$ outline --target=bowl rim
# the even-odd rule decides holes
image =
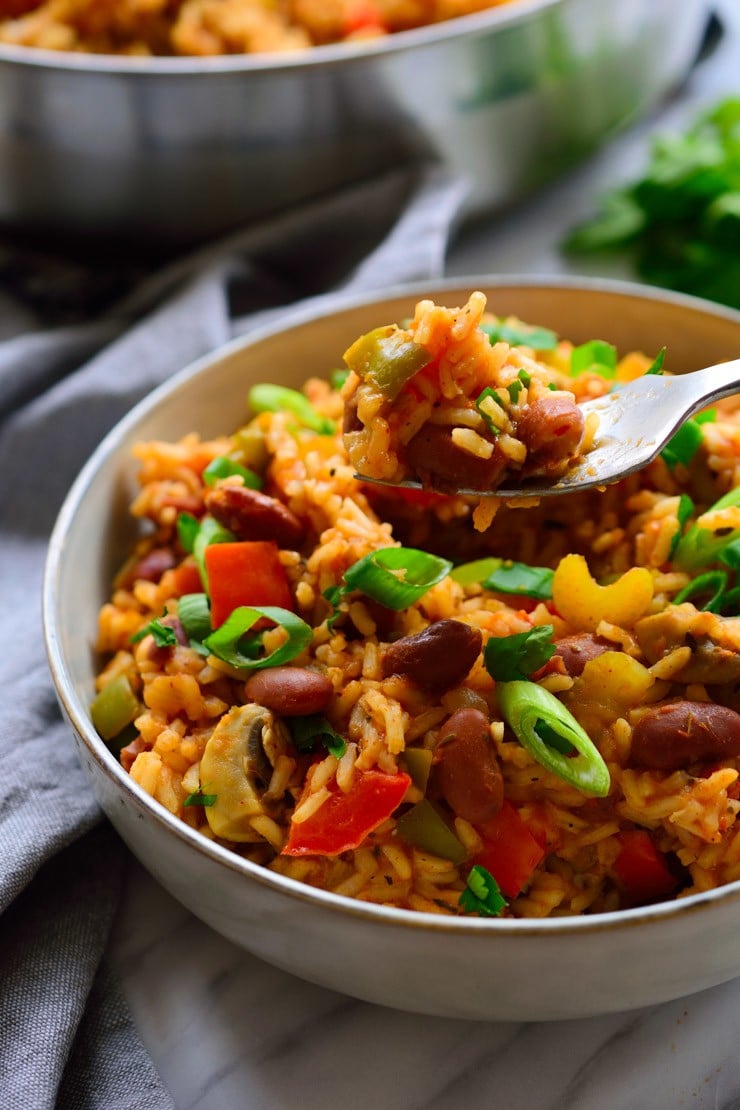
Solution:
[[[157,78],[169,75],[186,75],[204,79],[219,74],[270,73],[343,66],[357,60],[398,55],[414,49],[474,37],[489,29],[493,31],[524,23],[544,12],[567,4],[572,0],[513,0],[491,8],[371,40],[315,46],[304,51],[225,55],[210,57],[184,56],[156,56],[144,57],[55,51],[0,42],[0,62],[49,70]]]
[[[102,773],[145,814],[186,845],[214,863],[299,902],[390,928],[402,927],[454,934],[530,937],[539,936],[568,937],[647,925],[707,910],[712,904],[740,902],[740,880],[672,901],[585,916],[538,919],[451,917],[363,902],[316,888],[259,866],[199,834],[159,804],[130,777],[93,728],[86,703],[77,692],[66,667],[57,630],[56,605],[58,572],[65,538],[100,466],[119,450],[120,444],[142,419],[191,380],[207,373],[210,367],[237,352],[256,345],[280,333],[362,307],[400,298],[474,289],[509,289],[522,288],[610,294],[664,303],[718,317],[740,327],[740,311],[694,297],[626,281],[584,277],[542,275],[477,275],[457,276],[398,284],[370,292],[332,296],[331,304],[287,309],[281,321],[261,325],[195,360],[148,393],[111,428],[79,472],[61,506],[49,542],[43,574],[42,617],[46,653],[57,697],[73,728]]]

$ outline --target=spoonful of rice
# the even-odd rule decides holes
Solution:
[[[740,358],[701,370],[679,375],[649,374],[614,388],[605,395],[562,411],[560,421],[543,422],[541,428],[543,439],[572,434],[572,430],[594,429],[588,448],[578,447],[572,452],[572,464],[555,477],[542,473],[516,481],[517,471],[510,465],[501,471],[501,483],[484,488],[466,479],[472,468],[461,466],[459,483],[452,482],[449,469],[441,483],[436,483],[434,467],[416,468],[416,473],[407,480],[395,482],[364,474],[356,475],[363,481],[403,489],[438,489],[442,492],[509,499],[549,497],[609,485],[644,467],[664,451],[688,419],[714,401],[740,392]],[[536,455],[538,445],[533,427],[526,447],[529,455]],[[450,439],[462,454],[467,439],[459,435],[458,440]],[[437,452],[443,449],[443,439],[438,437]]]

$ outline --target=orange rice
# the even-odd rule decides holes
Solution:
[[[642,716],[678,702],[737,707],[735,664],[740,660],[740,621],[672,601],[702,570],[686,570],[671,560],[677,534],[695,524],[717,525],[706,511],[717,498],[740,484],[740,412],[734,398],[718,405],[715,422],[701,424],[701,444],[690,464],[669,466],[663,458],[606,490],[559,497],[534,507],[503,506],[486,533],[473,528],[471,502],[422,492],[411,504],[357,483],[341,437],[300,427],[290,412],[262,412],[234,434],[203,442],[194,432],[177,443],[151,442],[137,445],[140,490],[131,508],[143,531],[99,616],[98,647],[105,660],[96,687],[124,678],[138,703],[131,730],[111,742],[134,780],[159,803],[205,837],[217,839],[239,855],[294,879],[350,897],[422,912],[461,914],[460,898],[473,862],[487,857],[487,830],[453,811],[433,783],[448,718],[460,708],[475,708],[488,718],[488,742],[503,776],[505,803],[539,857],[517,892],[507,896],[506,915],[532,917],[602,912],[709,889],[740,879],[739,764],[736,755],[688,759],[681,768],[645,768],[633,759],[632,738]],[[212,737],[228,746],[255,709],[245,694],[245,673],[185,643],[156,648],[150,632],[134,644],[131,638],[156,618],[176,618],[181,595],[198,588],[193,556],[183,551],[176,526],[181,512],[203,517],[207,463],[224,455],[262,471],[265,489],[303,523],[306,541],[278,552],[296,612],[311,629],[311,641],[289,665],[322,675],[332,686],[325,716],[346,747],[332,755],[320,744],[307,756],[292,744],[292,722],[268,713],[262,738],[267,761],[258,780],[245,764],[218,783],[206,780],[201,766],[214,767]],[[482,653],[454,687],[439,691],[383,669],[389,645],[446,619],[480,632],[483,642],[551,624],[554,638],[593,636],[609,648],[575,674],[551,659],[533,679],[557,697],[589,734],[607,765],[611,783],[607,797],[591,797],[541,766],[505,725]],[[341,584],[343,574],[365,555],[398,543],[448,555],[456,563],[492,555],[555,569],[552,601],[512,596],[445,577],[419,600],[394,614],[355,590],[339,599],[338,614],[323,593]],[[290,835],[373,772],[392,777],[410,766],[408,752],[431,752],[428,799],[463,852],[456,862],[399,836],[398,819],[423,800],[423,791],[412,783],[395,810],[355,847],[336,854],[283,854]],[[624,854],[634,843],[654,854],[673,878],[673,887],[654,892],[631,885]],[[327,381],[311,379],[303,390],[317,414],[341,427],[343,398]],[[233,792],[229,837],[215,831],[211,807],[192,798]],[[652,359],[629,353],[617,365],[618,382],[645,372]],[[572,345],[563,341],[545,357],[555,374],[565,375]],[[614,384],[590,372],[577,381],[579,396],[592,396]],[[273,627],[264,634],[265,651],[280,645],[285,635]],[[740,509],[730,509],[721,518],[724,529],[740,528]],[[214,489],[242,484],[238,475],[219,479]],[[681,519],[688,494],[695,503],[688,520]],[[533,353],[520,349],[506,357],[529,358]]]

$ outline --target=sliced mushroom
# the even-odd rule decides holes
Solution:
[[[687,602],[639,620],[635,626],[635,636],[644,655],[651,664],[656,662],[678,647],[689,646],[692,651],[691,660],[673,677],[676,682],[722,685],[740,682],[740,621],[736,618],[723,618],[713,613],[697,610],[695,606]]]
[[[232,707],[218,723],[206,745],[200,765],[201,791],[215,796],[215,802],[205,810],[209,826],[215,835],[233,841],[249,841],[255,839],[251,824],[252,819],[268,812],[272,800],[267,789],[275,763],[287,750],[287,738],[284,728],[269,710],[255,704]]]

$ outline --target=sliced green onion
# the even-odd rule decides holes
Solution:
[[[217,480],[236,475],[243,477],[244,485],[249,488],[257,490],[261,489],[263,485],[262,478],[251,470],[227,456],[220,456],[213,459],[203,470],[203,480],[209,486],[213,486]]]
[[[727,530],[724,526],[716,532],[696,524],[681,537],[676,548],[673,559],[676,566],[684,570],[693,570],[716,561],[722,552],[740,538],[740,528]],[[730,491],[711,506],[709,513],[740,505],[740,486]]]
[[[238,669],[250,671],[281,665],[295,658],[311,642],[313,633],[309,625],[293,613],[280,607],[250,607],[242,606],[234,610],[223,624],[204,641],[206,647],[221,660]],[[254,640],[243,647],[239,642],[258,620],[263,617],[283,628],[288,635],[287,640],[267,656],[254,658]]]
[[[214,794],[206,794],[199,791],[195,791],[188,795],[183,804],[184,807],[188,807],[200,805],[206,807],[212,806],[216,803],[218,795]]]
[[[536,351],[547,351],[556,349],[558,342],[558,337],[556,333],[546,328],[531,326],[524,324],[516,325],[508,324],[501,321],[494,324],[481,324],[480,328],[488,337],[492,345],[501,341],[506,342],[512,346],[527,346]]]
[[[373,551],[345,571],[344,580],[349,589],[358,590],[393,611],[400,611],[415,603],[430,589],[445,578],[453,567],[451,562],[420,550],[402,547],[388,547]]]
[[[512,406],[517,403],[520,394],[524,387],[524,383],[518,378],[507,387]]]
[[[203,585],[205,590],[208,591],[208,581],[205,563],[205,550],[211,543],[223,543],[234,542],[235,536],[211,516],[205,515],[202,520],[193,545],[193,552]]]
[[[541,625],[524,632],[503,637],[490,637],[484,651],[484,663],[491,677],[498,683],[506,683],[525,678],[540,669],[554,654],[556,649],[553,641],[554,627],[550,625]]]
[[[346,742],[333,728],[325,716],[320,714],[309,715],[309,716],[292,718],[289,722],[293,741],[296,748],[301,752],[310,752],[314,750],[316,742],[320,740],[326,750],[337,759],[341,759],[346,750]]]
[[[395,400],[409,380],[432,361],[432,356],[428,350],[411,339],[406,332],[398,329],[396,325],[388,325],[376,329],[358,338],[344,354],[345,363],[361,378],[370,380],[389,401]]]
[[[531,376],[524,368],[520,368],[517,375],[518,379],[522,382],[524,386],[528,387],[531,383]]]
[[[248,404],[253,413],[270,412],[288,412],[306,427],[322,435],[333,435],[336,430],[334,422],[320,415],[302,393],[292,389],[268,383],[254,385],[248,395]]]
[[[667,347],[663,346],[647,371],[645,376],[662,374]]]
[[[679,464],[688,466],[701,445],[703,438],[700,426],[694,419],[690,419],[685,422],[668,442],[660,455],[672,471]]]
[[[467,851],[461,842],[429,801],[424,799],[401,816],[396,823],[396,834],[404,841],[432,855],[449,860],[457,864],[462,863],[467,857]]]
[[[617,352],[614,346],[602,340],[592,340],[573,349],[571,353],[570,372],[571,376],[576,376],[589,371],[595,372],[605,378],[615,378],[617,363]]]
[[[178,616],[184,631],[191,644],[201,644],[213,631],[211,624],[209,603],[206,594],[202,593],[182,595],[178,602]]]
[[[680,494],[679,503],[677,510],[677,519],[679,524],[679,528],[672,538],[669,553],[669,560],[673,559],[675,553],[681,538],[683,529],[686,523],[693,513],[695,508],[693,500],[686,494]]]
[[[732,616],[736,616],[740,611],[740,586],[737,586],[732,589],[727,591],[722,598],[719,612],[725,615]]]
[[[675,595],[673,603],[677,605],[694,598],[709,595],[709,600],[698,608],[710,612],[721,612],[728,580],[728,575],[725,571],[716,570],[700,575]]]
[[[496,436],[500,434],[507,421],[507,415],[504,403],[497,391],[490,387],[486,387],[476,399],[475,404],[477,410],[483,418],[490,432]]]
[[[348,369],[335,369],[331,372],[330,379],[330,385],[333,390],[339,392],[345,383],[350,372]]]
[[[500,711],[522,745],[541,765],[582,792],[605,798],[610,788],[609,771],[601,755],[587,734],[565,707],[553,694],[535,683],[525,681],[499,682],[496,693]],[[537,727],[547,726],[555,732],[563,743],[569,743],[577,754],[567,755],[546,742]]]
[[[129,638],[131,643],[139,643],[146,635],[151,634],[156,647],[160,648],[172,646],[176,646],[177,642],[177,637],[173,628],[163,624],[160,618],[155,618]]]
[[[200,525],[199,520],[191,514],[186,512],[182,512],[178,515],[177,522],[177,529],[179,541],[184,551],[189,554],[192,553],[195,541]]]
[[[500,916],[507,904],[495,879],[488,870],[480,865],[474,865],[468,875],[466,887],[461,894],[459,900],[459,906],[468,912],[483,916]]]
[[[105,741],[109,741],[120,734],[139,714],[141,707],[126,675],[117,675],[107,683],[92,701],[90,709],[92,721],[98,733]]]
[[[725,546],[719,555],[719,561],[731,569],[736,570],[740,569],[740,539],[736,539]]]
[[[542,600],[552,599],[552,584],[554,573],[553,569],[541,567],[533,567],[522,563],[505,561],[502,565],[494,570],[483,583],[484,588],[501,593],[526,596]]]
[[[496,557],[487,557],[456,566],[450,573],[450,578],[463,586],[481,583],[502,565],[503,559]]]
[[[332,631],[336,622],[342,614],[340,607],[340,603],[346,592],[346,588],[336,585],[327,588],[323,591],[322,596],[332,607],[333,611],[326,620],[327,628]]]

